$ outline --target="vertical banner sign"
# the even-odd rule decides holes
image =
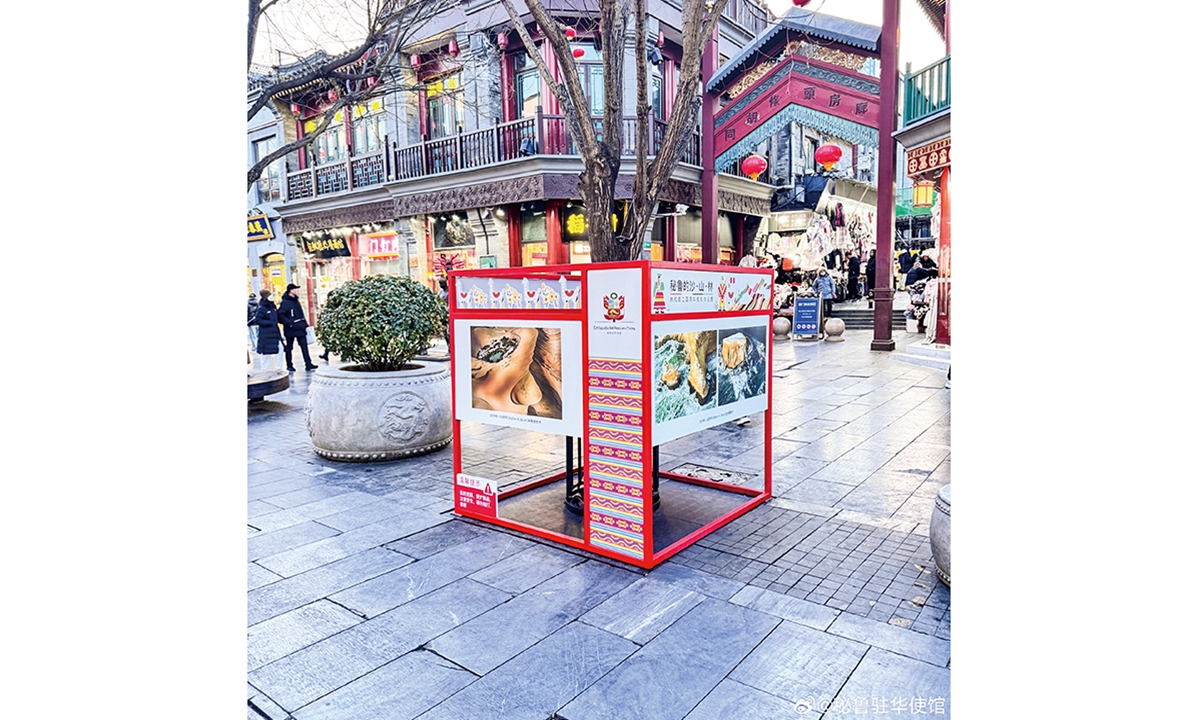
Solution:
[[[640,324],[644,299],[641,268],[590,271],[588,276],[587,323],[589,355],[587,359],[588,426],[586,458],[587,462],[589,542],[613,552],[642,560],[647,554],[643,494],[643,468],[642,335]]]
[[[797,297],[794,301],[793,324],[793,336],[814,336],[819,334],[819,317],[821,306],[821,298],[807,298]]]
[[[456,477],[454,486],[455,506],[456,512],[469,514],[491,518],[497,518],[496,483],[490,480],[473,477],[460,473]]]

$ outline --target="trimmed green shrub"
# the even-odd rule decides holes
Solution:
[[[392,371],[401,369],[416,356],[428,349],[431,339],[445,335],[448,319],[447,305],[430,290],[409,278],[385,276],[371,276],[345,283],[330,294],[315,326],[315,334],[321,345],[347,363],[358,364],[356,369],[366,371]]]

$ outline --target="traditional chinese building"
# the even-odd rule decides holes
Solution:
[[[307,149],[288,155],[281,170],[280,230],[297,252],[296,274],[308,297],[310,317],[315,317],[329,292],[344,281],[370,274],[404,274],[432,285],[447,269],[459,267],[503,267],[589,261],[590,250],[576,183],[583,166],[567,130],[565,118],[505,14],[494,2],[467,0],[459,12],[434,21],[420,41],[402,49],[403,72],[411,93],[398,89],[364,107],[347,108]],[[654,223],[651,256],[656,259],[701,261],[702,227],[701,131],[698,127],[660,201],[665,215]],[[651,7],[645,42],[628,47],[625,74],[634,77],[635,52],[647,52],[652,111],[650,154],[654,155],[671,112],[682,49],[680,10],[665,2]],[[713,203],[719,248],[712,260],[736,264],[770,211],[771,187],[766,176],[752,181],[733,163],[718,176],[719,191]],[[595,116],[602,111],[602,75],[595,22],[572,3],[548,2],[547,9],[579,34],[572,44],[584,50],[576,65]],[[758,0],[730,1],[718,26],[718,60],[729,58],[768,26],[768,15]],[[274,100],[282,142],[314,132],[328,100],[323,88],[309,87]],[[631,83],[625,101],[625,165],[618,179],[617,200],[628,200],[632,194],[636,123],[632,113],[635,91]],[[536,24],[528,14],[522,19],[553,72],[562,72]],[[314,59],[275,69],[279,75],[301,72]],[[769,142],[762,141],[760,152],[770,154]]]
[[[928,66],[914,71],[910,67],[905,70],[900,101],[902,108],[901,127],[893,136],[905,150],[906,160],[901,172],[913,181],[914,206],[933,206],[932,230],[936,240],[938,268],[936,311],[936,343],[949,345],[951,341],[951,195],[950,191],[951,157],[951,68],[948,0],[915,0],[945,41],[946,55]]]

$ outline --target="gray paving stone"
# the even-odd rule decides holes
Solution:
[[[807,700],[811,704],[831,701],[867,651],[869,646],[790,622],[785,620],[732,671],[730,678],[781,698],[793,704],[801,700]]]
[[[828,632],[941,667],[945,667],[950,659],[950,644],[945,640],[918,634],[884,623],[850,614],[843,614],[837,618],[829,628]]]
[[[615,634],[641,645],[645,644],[702,601],[705,596],[680,585],[659,581],[649,576],[638,580],[581,617],[581,621]]]
[[[343,531],[350,530],[394,517],[412,512],[413,508],[405,507],[402,503],[392,500],[380,499],[380,500],[337,513],[321,517],[319,523]]]
[[[432,650],[478,674],[485,674],[582,615],[636,580],[637,574],[593,560],[567,570],[496,608],[434,640],[430,645]]]
[[[604,718],[670,720],[683,718],[781,621],[775,618],[731,604],[709,598],[691,610],[631,657],[586,690],[559,713],[562,717],[575,719]]]
[[[867,653],[842,688],[825,718],[851,716],[872,710],[874,703],[886,699],[888,716],[907,715],[951,717],[950,684],[950,670],[898,655],[873,646]],[[916,710],[914,702],[919,697],[923,708]],[[907,699],[906,706],[893,704],[893,698],[903,703]]]
[[[585,562],[585,557],[544,545],[534,544],[533,546],[473,574],[471,578],[515,595],[521,593],[575,565]]]
[[[248,670],[253,670],[362,622],[362,618],[327,600],[321,600],[280,615],[251,627],[247,635]]]
[[[491,530],[487,530],[458,519],[452,519],[444,523],[389,544],[387,547],[414,558],[421,559],[455,546],[465,543],[477,537],[496,532]]]
[[[416,651],[404,655],[294,712],[295,720],[392,720],[415,717],[475,680],[474,675],[428,652]]]
[[[270,532],[261,532],[248,539],[247,544],[248,555],[247,560],[252,561],[289,550],[339,534],[340,530],[312,521],[308,521]]]
[[[303,487],[287,493],[270,495],[268,499],[271,504],[285,508],[290,508],[334,497],[351,491],[343,488],[322,483],[318,478],[307,478],[312,484],[308,487]]]
[[[443,516],[422,511],[415,511],[399,516],[390,518],[293,549],[258,559],[259,564],[280,575],[291,576],[344,558],[366,549],[384,544],[446,521]]]
[[[723,680],[686,716],[685,720],[728,720],[732,718],[752,718],[756,720],[794,720],[798,717],[794,705],[785,700],[727,678]]]
[[[328,565],[251,590],[247,600],[248,625],[252,626],[257,623],[348,588],[412,562],[412,558],[402,554],[381,548],[373,548]]]
[[[259,515],[277,511],[283,508],[274,505],[262,500],[253,500],[248,503],[247,510],[247,517],[251,519]]]
[[[526,549],[531,545],[530,541],[500,533],[491,533],[410,564],[403,566],[330,595],[330,599],[366,617],[375,617],[403,604],[441,588]]]
[[[250,524],[264,532],[268,532],[311,520],[317,519],[370,503],[375,502],[377,498],[366,493],[348,492],[333,497],[280,511],[261,515],[254,518]]]
[[[250,673],[249,682],[285,709],[292,712],[411,651],[432,639],[509,599],[509,594],[467,579],[463,579],[439,590],[264,666]]]
[[[784,499],[819,505],[832,508],[838,505],[841,500],[853,490],[853,486],[831,481],[818,479],[814,476],[800,482],[780,496]]]
[[[837,611],[822,605],[798,599],[763,588],[746,587],[732,597],[729,602],[810,627],[822,630],[827,629],[838,615]]]
[[[248,591],[256,589],[282,579],[281,577],[253,563],[248,563]]]
[[[545,720],[639,648],[631,642],[580,622],[572,622],[531,647],[421,716],[419,720]]]
[[[285,470],[281,470],[273,474],[273,478],[269,481],[248,484],[247,497],[248,502],[257,501],[284,495],[306,488],[323,486],[323,482],[308,475],[301,475]],[[286,507],[283,503],[269,502],[278,507]],[[261,479],[267,475],[260,475]]]
[[[745,585],[744,584],[706,572],[689,568],[669,561],[650,571],[650,576],[659,581],[676,584],[695,591],[712,598],[727,600]]]

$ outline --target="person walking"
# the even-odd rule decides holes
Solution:
[[[866,282],[868,297],[873,299],[873,293],[875,285],[876,261],[876,251],[871,249],[869,257],[866,263]]]
[[[847,265],[847,277],[849,300],[854,301],[860,299],[859,286],[860,268],[861,266],[857,251],[851,253]]]
[[[270,299],[271,293],[270,289],[264,288],[259,292],[261,299],[255,311],[254,321],[258,328],[257,350],[262,358],[262,369],[276,370],[281,341],[279,326],[278,310],[275,305]],[[270,367],[265,367],[269,363]]]
[[[293,343],[298,340],[305,363],[305,370],[310,371],[317,369],[317,365],[311,360],[307,344],[307,323],[298,299],[298,292],[299,286],[289,283],[286,287],[284,295],[280,303],[278,313],[279,322],[283,327],[283,333],[285,340],[284,353],[288,372],[295,372],[292,357]]]
[[[248,300],[248,312],[247,319],[249,347],[256,352],[257,348],[257,337],[258,333],[254,318],[258,303],[256,294],[250,293]]]
[[[835,290],[834,284],[832,278],[828,273],[826,269],[822,267],[819,271],[818,275],[814,284],[814,289],[818,295],[823,300],[825,317],[832,317],[832,307]]]

